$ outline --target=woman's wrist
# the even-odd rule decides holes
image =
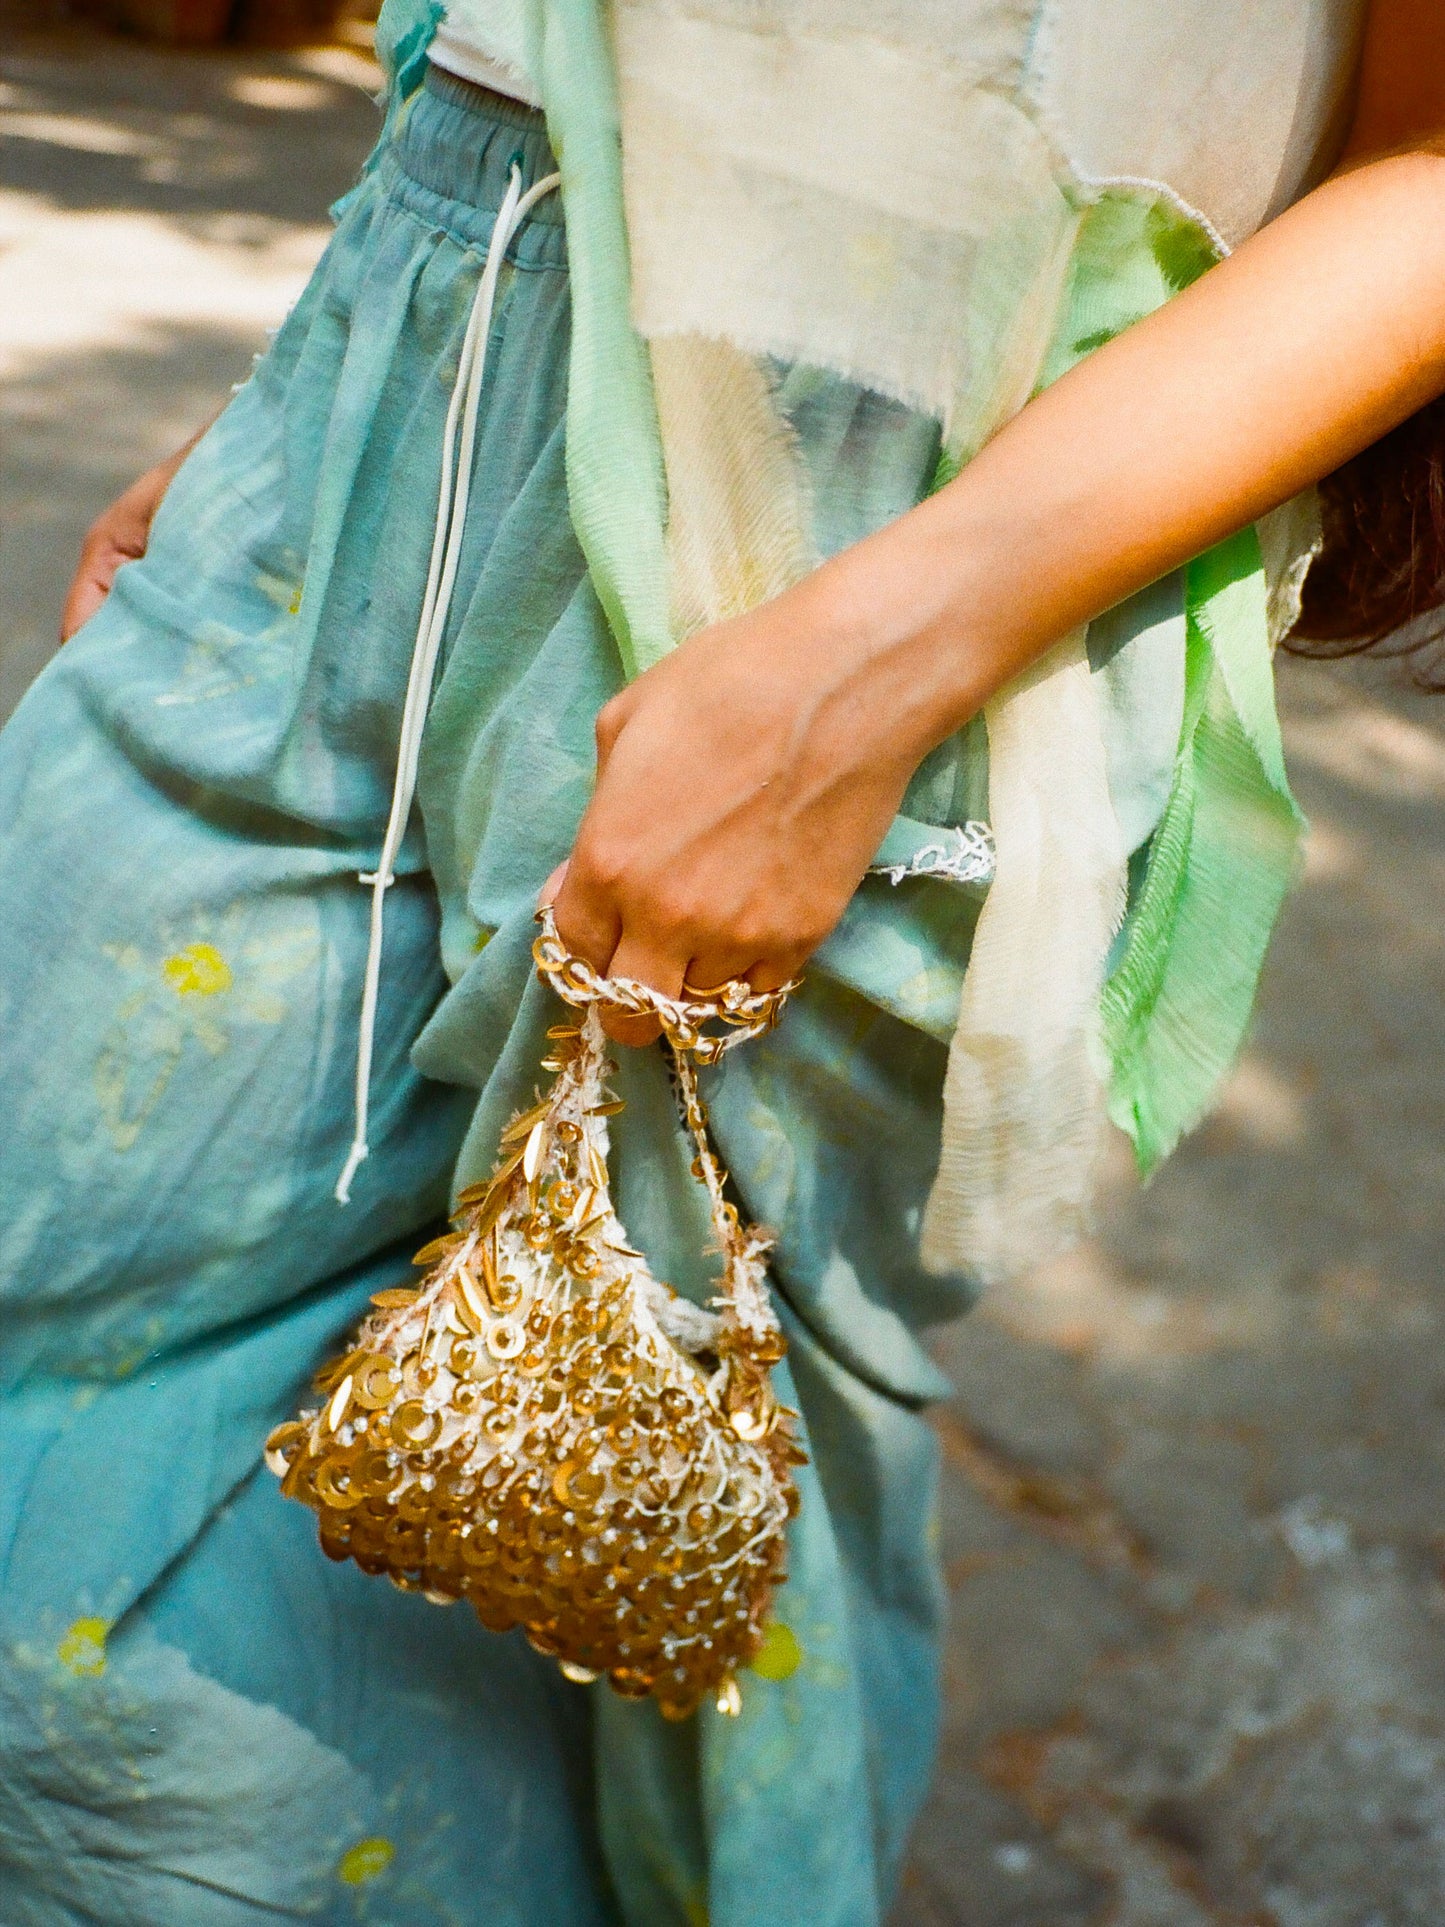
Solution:
[[[936,745],[964,724],[1049,638],[1010,633],[1006,578],[1017,575],[1017,543],[1012,566],[983,516],[961,501],[946,520],[923,506],[831,560],[781,600],[790,645],[813,680],[816,730],[840,741],[867,739],[876,757],[913,769]]]

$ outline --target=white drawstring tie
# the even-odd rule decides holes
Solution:
[[[463,540],[476,431],[495,296],[507,249],[533,205],[560,185],[560,174],[552,173],[523,193],[520,169],[514,161],[507,190],[494,225],[462,347],[445,425],[439,498],[429,570],[406,691],[390,813],[376,871],[359,875],[372,891],[369,939],[358,1030],[355,1087],[355,1135],[333,1195],[340,1204],[348,1203],[354,1174],[368,1155],[368,1115],[382,951],[385,891],[394,883],[394,864],[407,826],[415,792],[422,739],[437,658],[450,609]]]

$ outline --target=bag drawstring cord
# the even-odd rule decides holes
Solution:
[[[370,927],[357,1039],[354,1138],[335,1189],[337,1203],[347,1204],[356,1171],[368,1155],[369,1106],[382,954],[385,893],[395,880],[394,865],[407,827],[416,787],[422,739],[438,655],[449,614],[461,556],[479,411],[495,297],[507,249],[534,205],[560,185],[560,173],[549,174],[523,193],[520,167],[513,161],[508,187],[495,221],[460,355],[444,429],[440,489],[429,569],[405,697],[389,818],[376,870],[358,878],[371,888]]]

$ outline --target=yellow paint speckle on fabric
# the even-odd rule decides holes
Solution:
[[[337,1878],[346,1884],[360,1886],[380,1876],[389,1868],[395,1857],[395,1847],[390,1840],[380,1837],[360,1840],[342,1856],[337,1867]]]
[[[785,1680],[793,1675],[801,1663],[803,1655],[802,1647],[792,1629],[780,1620],[772,1619],[765,1628],[763,1644],[751,1663],[751,1669],[764,1679],[777,1682]]]
[[[214,995],[229,989],[233,981],[232,972],[222,955],[211,943],[194,941],[165,959],[162,965],[163,974],[178,995]]]
[[[288,603],[288,612],[293,616],[298,614],[301,607],[303,592],[302,586],[298,585],[294,590]]]
[[[82,1617],[73,1622],[57,1645],[57,1655],[62,1665],[76,1677],[94,1677],[102,1674],[106,1667],[106,1641],[111,1622],[97,1617]]]

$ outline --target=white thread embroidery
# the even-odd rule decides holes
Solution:
[[[925,844],[905,862],[894,864],[878,863],[870,866],[868,874],[885,876],[894,887],[909,877],[933,877],[964,884],[985,884],[992,881],[995,867],[995,849],[992,834],[987,824],[973,820],[944,832],[946,840]]]

